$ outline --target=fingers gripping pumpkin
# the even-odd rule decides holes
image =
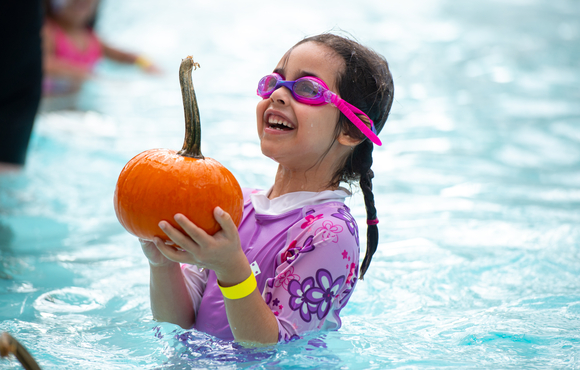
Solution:
[[[238,227],[242,216],[243,199],[241,188],[232,173],[214,159],[204,157],[200,150],[201,133],[199,113],[191,76],[192,68],[197,65],[190,56],[182,61],[179,72],[186,123],[185,138],[182,150],[178,152],[166,149],[152,149],[139,154],[127,163],[120,174],[115,191],[114,202],[116,214],[121,224],[131,233],[141,238],[150,240],[156,235],[168,241],[167,235],[157,226],[161,220],[167,221],[182,232],[182,228],[173,219],[175,213],[181,213],[212,236],[221,228],[212,215],[214,208],[218,206],[229,214]]]

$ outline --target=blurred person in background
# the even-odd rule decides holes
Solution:
[[[112,47],[103,42],[96,34],[94,30],[99,0],[43,0],[45,13],[45,22],[42,29],[43,47],[43,68],[44,72],[43,89],[43,95],[62,95],[73,94],[79,91],[84,81],[91,77],[95,64],[103,57],[125,64],[135,64],[148,73],[158,73],[159,69],[146,58],[140,55],[120,50]]]

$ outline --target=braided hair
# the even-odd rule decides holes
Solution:
[[[344,60],[345,68],[336,78],[339,96],[343,99],[366,113],[374,123],[377,132],[381,131],[388,117],[393,102],[394,88],[393,80],[385,58],[372,50],[350,39],[330,33],[325,33],[300,40],[295,46],[308,42],[314,42],[325,45],[331,49]],[[342,165],[335,173],[332,180],[332,185],[337,186],[342,182],[351,183],[358,180],[363,193],[367,218],[367,247],[365,256],[361,266],[360,279],[362,280],[370,264],[372,257],[378,247],[378,222],[372,187],[372,181],[374,174],[371,168],[373,163],[372,154],[374,146],[372,142],[341,113],[335,132],[336,139],[342,132],[361,141],[351,152]],[[366,117],[358,116],[364,121]]]

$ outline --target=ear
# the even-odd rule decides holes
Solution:
[[[341,145],[350,147],[354,147],[359,144],[363,140],[354,138],[343,132],[338,136],[337,140]]]

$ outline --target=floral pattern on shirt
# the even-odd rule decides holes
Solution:
[[[306,229],[307,227],[311,225],[316,221],[322,218],[324,216],[321,214],[314,216],[310,214],[305,217],[306,222],[303,223],[301,227],[302,229]]]
[[[315,233],[320,233],[322,238],[325,240],[330,239],[333,243],[337,243],[339,234],[341,233],[343,229],[341,225],[335,224],[330,220],[325,220],[320,228],[317,229]]]
[[[278,275],[274,281],[274,286],[277,287],[282,287],[286,290],[288,290],[289,285],[291,281],[298,280],[301,278],[296,274],[294,274],[294,267],[290,267],[290,268],[286,270],[282,273]]]
[[[356,222],[354,218],[350,213],[350,209],[346,205],[342,208],[339,208],[337,213],[333,213],[332,216],[342,220],[345,222],[347,227],[351,234],[355,237],[357,245],[358,247],[359,243],[358,228]]]
[[[357,225],[346,206],[334,203],[333,208],[329,205],[316,208],[308,208],[302,219],[289,229],[287,246],[279,254],[279,264],[276,269],[276,278],[268,281],[263,293],[264,298],[279,322],[280,335],[281,341],[312,330],[327,329],[337,329],[340,325],[339,311],[345,306],[352,293],[357,281],[359,256],[359,245]],[[280,310],[280,304],[284,309]]]
[[[297,241],[295,240],[292,241],[286,251],[282,256],[282,262],[288,261],[289,264],[293,262],[297,258],[300,253],[304,253],[312,251],[315,247],[314,248],[313,242],[314,236],[309,236],[304,242],[303,247],[297,247]]]
[[[311,314],[316,313],[319,320],[324,319],[328,313],[331,305],[331,301],[338,296],[338,292],[343,285],[345,277],[341,276],[334,281],[331,274],[327,269],[321,269],[316,272],[316,285],[312,276],[305,279],[302,284],[297,280],[292,280],[288,286],[288,290],[290,294],[289,304],[291,309],[295,311],[300,311],[300,315],[304,321],[309,322],[311,319]]]

